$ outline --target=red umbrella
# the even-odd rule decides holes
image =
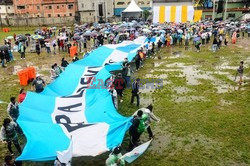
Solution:
[[[50,39],[46,39],[43,41],[48,42],[50,41]]]

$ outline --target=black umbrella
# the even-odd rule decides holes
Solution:
[[[17,40],[19,41],[23,41],[27,40],[27,37],[22,35],[18,35],[20,36],[17,36]]]
[[[31,36],[31,34],[27,33],[26,32],[25,36]]]
[[[10,48],[6,45],[2,45],[1,47],[0,45],[0,50],[3,51],[5,51],[9,49]]]

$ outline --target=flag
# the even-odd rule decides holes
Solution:
[[[27,142],[22,153],[16,160],[27,160],[38,161],[55,160],[57,156],[57,152],[67,150],[72,140],[73,153],[73,157],[84,156],[96,156],[112,149],[122,143],[125,134],[131,124],[132,117],[125,117],[119,114],[115,108],[110,94],[105,86],[105,82],[111,77],[110,71],[121,70],[121,65],[125,57],[130,63],[136,55],[137,51],[145,44],[146,37],[140,37],[133,41],[125,41],[119,44],[113,45],[105,45],[98,48],[91,52],[88,57],[68,65],[63,73],[54,81],[46,87],[42,93],[28,92],[26,98],[19,106],[20,110],[20,114],[17,121],[27,138]]]
[[[132,151],[125,154],[120,158],[123,159],[129,163],[131,163],[143,154],[149,146],[152,140],[149,141],[133,149]]]
[[[60,162],[60,163],[64,163],[66,164],[70,163],[71,160],[73,155],[73,145],[72,140],[71,140],[70,144],[67,150],[62,151],[58,151],[57,153],[57,157]]]

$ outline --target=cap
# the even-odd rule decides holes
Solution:
[[[40,77],[42,75],[38,74],[37,73],[36,77]]]

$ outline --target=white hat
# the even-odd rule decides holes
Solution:
[[[42,75],[38,74],[37,73],[36,77],[40,77]]]

